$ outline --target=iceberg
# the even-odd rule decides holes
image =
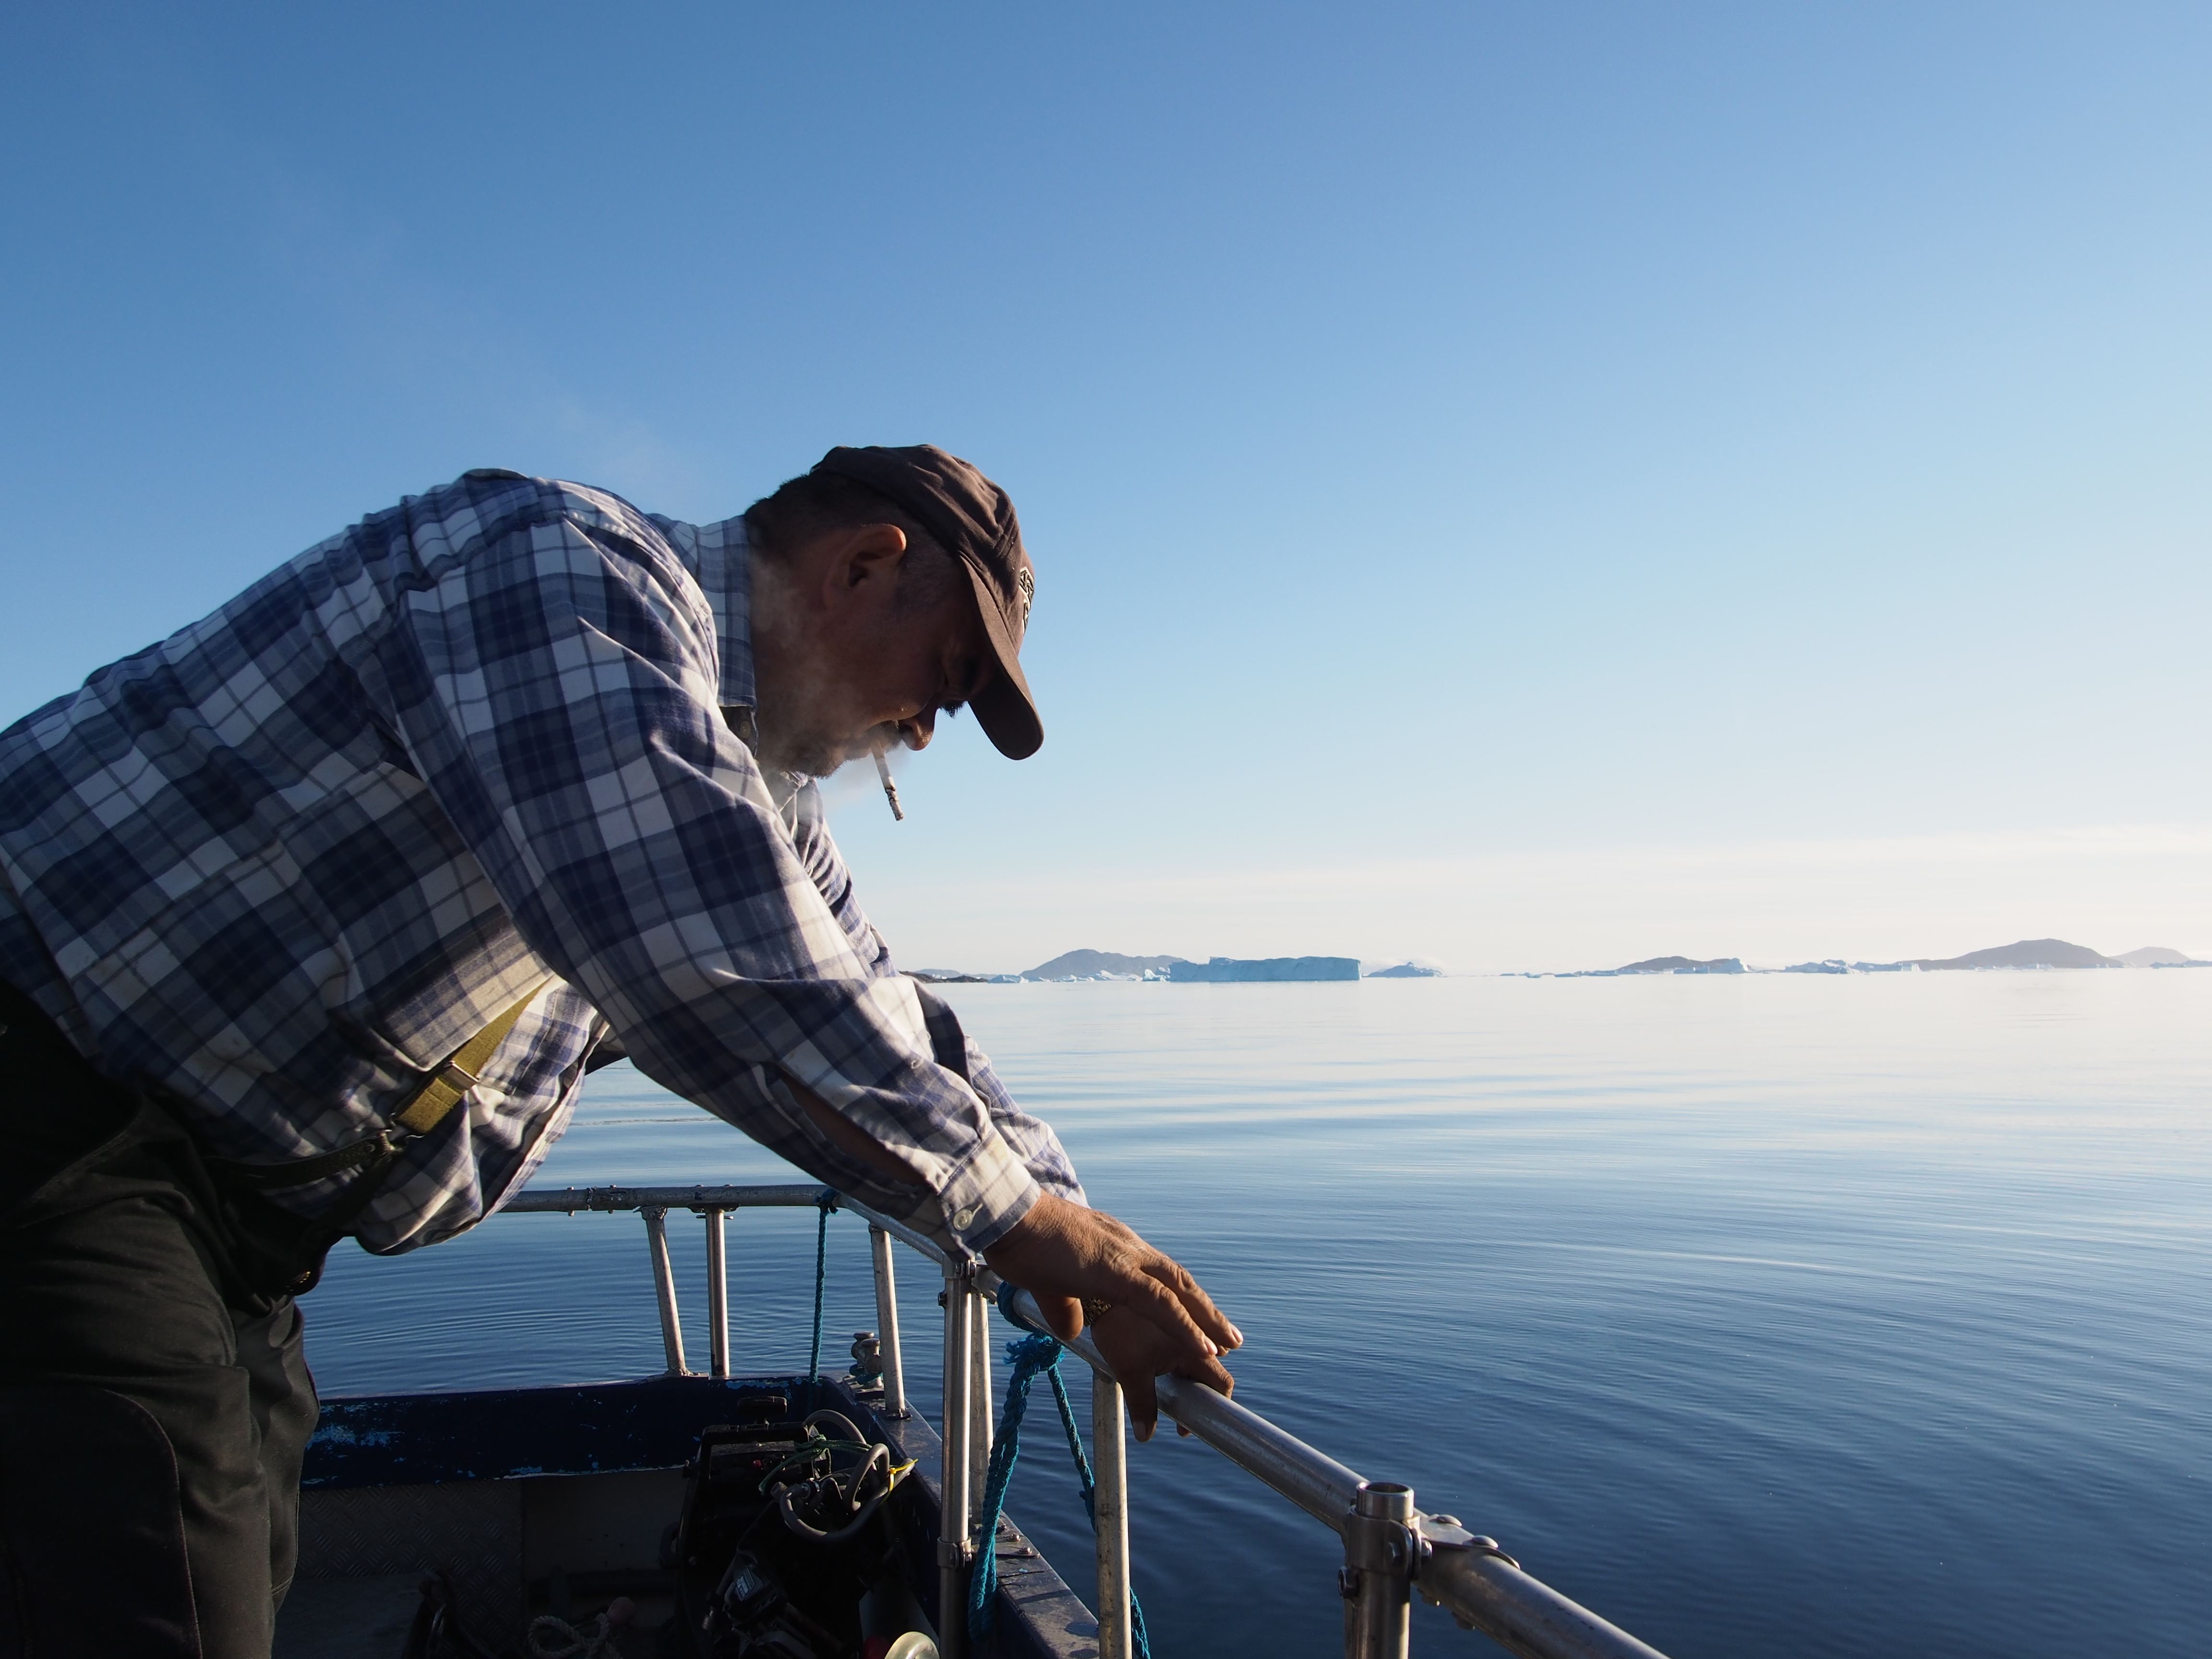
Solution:
[[[1302,981],[1357,981],[1360,976],[1357,957],[1310,957],[1243,960],[1214,957],[1204,964],[1181,961],[1170,963],[1169,977],[1175,983],[1212,982],[1269,982]]]

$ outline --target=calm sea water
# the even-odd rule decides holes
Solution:
[[[1423,1502],[1494,1534],[1534,1573],[1675,1656],[2201,1654],[2212,1609],[2212,971],[1181,986],[952,987],[954,1002],[1018,1094],[1058,1127],[1092,1194],[1195,1270],[1246,1332],[1239,1397],[1369,1476],[1409,1480]],[[309,1304],[310,1354],[327,1394],[643,1375],[661,1364],[641,1226],[631,1217],[516,1217],[392,1262],[344,1253]],[[1324,1656],[1341,1651],[1334,1538],[1200,1445],[1166,1435],[1132,1453],[1136,1579],[1162,1655]],[[603,1073],[538,1182],[786,1178],[788,1167],[621,1066]],[[813,1216],[758,1212],[732,1218],[733,1342],[744,1369],[803,1370],[812,1291]],[[1081,1589],[1089,1536],[1050,1413],[1032,1421],[1012,1508]],[[830,1333],[874,1324],[863,1225],[830,1222]],[[902,1252],[910,1379],[933,1413],[937,1284]],[[698,1228],[676,1234],[694,1363],[705,1354]],[[1429,1652],[1497,1650],[1420,1608],[1415,1644]]]

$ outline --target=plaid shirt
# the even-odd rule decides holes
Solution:
[[[491,1212],[526,1181],[568,1121],[588,1060],[626,1053],[641,1069],[841,1191],[979,1251],[1024,1216],[1042,1186],[1080,1200],[1074,1174],[1050,1128],[1018,1109],[945,1004],[899,973],[857,902],[811,781],[764,774],[736,731],[750,729],[750,553],[742,519],[699,527],[647,515],[606,492],[487,470],[372,516],[297,557],[204,621],[116,665],[0,733],[0,976],[33,997],[104,1074],[161,1091],[216,1156],[270,1164],[342,1148],[386,1127],[448,1054],[549,975],[463,1105],[413,1141],[354,1231],[384,1254],[445,1239]],[[842,1153],[811,1122],[786,1084],[800,1082],[872,1137],[922,1184],[902,1188]],[[304,1214],[336,1201],[342,1177],[276,1194]]]

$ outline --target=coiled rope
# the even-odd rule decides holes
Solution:
[[[611,1612],[603,1612],[580,1627],[554,1615],[543,1615],[533,1620],[526,1634],[532,1659],[621,1659],[620,1650],[614,1644],[613,1635],[617,1625],[628,1620],[617,1620]]]
[[[1028,1334],[1009,1342],[1005,1352],[1012,1370],[1002,1419],[993,1447],[976,1533],[976,1563],[971,1579],[968,1622],[971,1642],[979,1644],[991,1628],[994,1617],[997,1580],[996,1535],[1012,1470],[1019,1452],[1019,1436],[1032,1382],[1042,1374],[1050,1382],[1079,1481],[1081,1496],[1096,1534],[1097,1524],[1095,1477],[1059,1365],[1063,1346],[1048,1335]],[[1136,1659],[1151,1659],[1148,1634],[1141,1607],[1133,1589],[1130,1601],[1131,1635]]]

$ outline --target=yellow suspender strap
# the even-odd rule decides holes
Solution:
[[[469,1090],[478,1082],[477,1071],[485,1065],[549,981],[542,978],[519,1000],[507,1008],[450,1057],[394,1120],[413,1133],[426,1133],[442,1121]]]

